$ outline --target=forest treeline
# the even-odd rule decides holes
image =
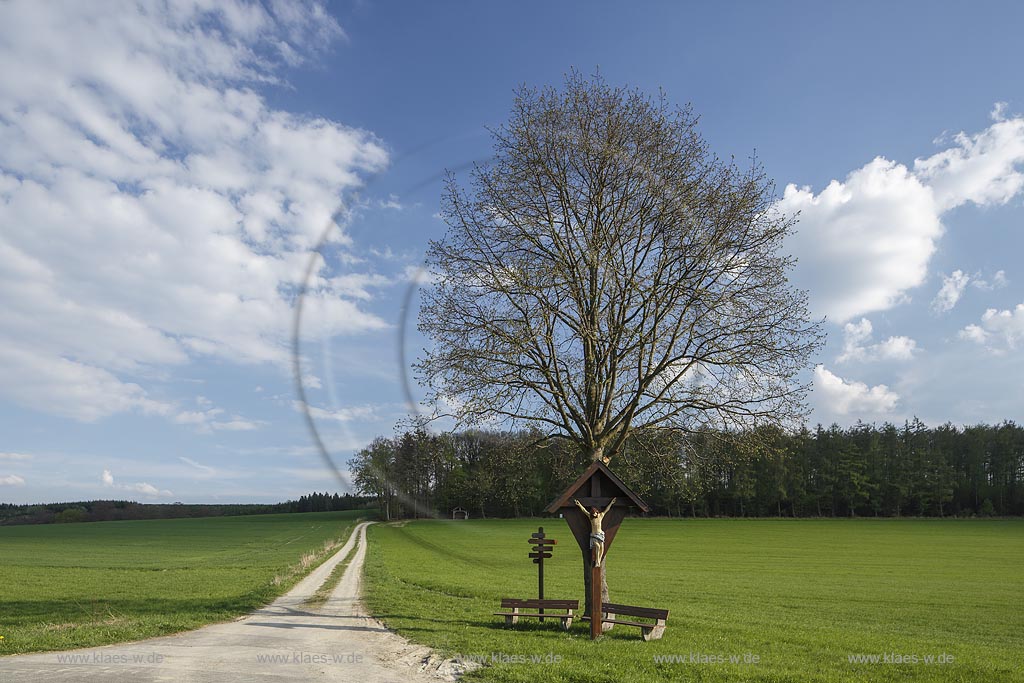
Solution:
[[[375,503],[374,499],[348,493],[342,494],[325,492],[303,495],[299,499],[273,504],[195,504],[173,503],[144,504],[126,500],[102,500],[24,505],[0,503],[0,525],[64,523],[125,520],[160,519],[307,512],[317,512],[362,509]]]
[[[958,427],[948,424],[932,428],[915,419],[900,426],[892,424],[819,427],[792,433],[770,428],[742,435],[705,432],[682,437],[658,432],[638,432],[609,466],[651,506],[652,516],[737,516],[828,517],[851,516],[1024,516],[1024,428],[1012,423]],[[383,518],[450,516],[453,509],[463,507],[474,517],[536,516],[590,464],[568,443],[529,432],[470,431],[434,434],[417,427],[391,438],[379,437],[352,459],[349,466],[358,492],[378,499]]]

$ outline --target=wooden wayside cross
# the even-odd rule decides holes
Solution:
[[[603,623],[601,592],[604,566],[594,566],[591,555],[591,524],[588,515],[579,509],[574,501],[578,500],[583,507],[602,510],[615,500],[601,524],[604,535],[604,556],[609,552],[619,527],[628,509],[632,506],[643,512],[649,511],[649,506],[634,493],[601,461],[594,461],[580,477],[545,509],[550,513],[561,513],[569,526],[582,552],[589,585],[587,592],[587,599],[591,620],[591,636],[596,639],[602,631]]]

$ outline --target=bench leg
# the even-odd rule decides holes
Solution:
[[[568,631],[571,626],[573,618],[572,616],[565,616],[561,618],[561,623],[563,630]]]
[[[517,608],[513,608],[513,614],[509,615],[506,615],[506,625],[510,626],[518,623],[518,618],[517,613],[518,615],[519,609]]]
[[[663,635],[665,628],[665,624],[664,620],[658,620],[657,624],[649,627],[642,628],[644,641],[648,641],[660,639]]]

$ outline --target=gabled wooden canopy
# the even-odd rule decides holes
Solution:
[[[602,528],[605,534],[605,548],[606,552],[610,549],[617,531],[629,507],[635,507],[644,512],[649,512],[649,506],[633,492],[601,461],[594,461],[579,478],[545,509],[550,513],[561,512],[586,559],[589,555],[591,523],[590,518],[575,506],[574,499],[578,499],[583,506],[604,509],[613,498],[617,498],[615,504],[604,517]]]
[[[580,477],[546,508],[547,513],[555,513],[565,507],[574,508],[573,498],[577,498],[585,505],[592,505],[603,508],[612,497],[618,498],[615,506],[634,506],[647,513],[650,507],[633,492],[601,461],[594,461]],[[599,506],[594,499],[605,499]]]

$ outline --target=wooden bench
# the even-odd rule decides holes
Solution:
[[[501,602],[501,609],[511,609],[511,612],[497,612],[493,615],[505,617],[506,625],[515,625],[520,617],[560,619],[562,627],[565,631],[570,628],[575,612],[579,607],[579,600],[523,599],[503,598]],[[565,610],[565,613],[541,613],[536,610],[550,610]],[[520,610],[535,610],[532,612],[524,612]]]
[[[642,631],[642,636],[645,641],[660,639],[665,631],[669,610],[639,607],[612,603],[603,603],[602,610],[604,614],[603,623],[608,623],[639,627]],[[608,618],[618,616],[634,617],[655,620],[652,622],[643,622],[613,618]],[[583,616],[581,620],[590,621],[590,616]]]

